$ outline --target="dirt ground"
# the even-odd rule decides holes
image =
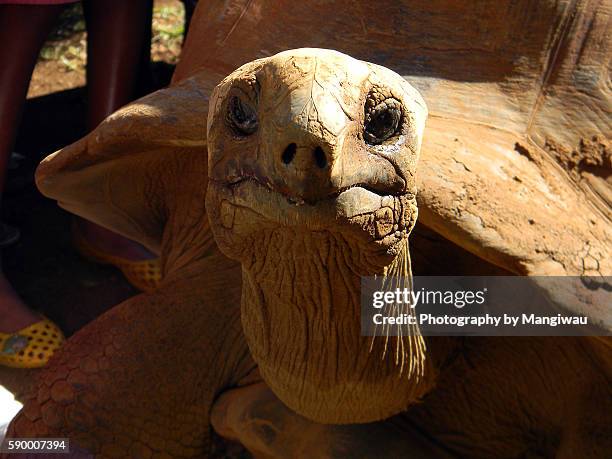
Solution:
[[[41,50],[39,61],[33,74],[27,97],[32,98],[58,91],[85,86],[86,48],[87,33],[81,5],[78,3],[68,8],[61,16],[55,29]],[[151,61],[156,62],[161,62],[173,65],[177,63],[180,53],[185,27],[184,23],[185,13],[182,3],[177,0],[154,0],[152,31]]]
[[[3,198],[1,213],[2,220],[21,229],[21,237],[18,243],[3,250],[2,256],[4,270],[11,282],[29,305],[57,321],[67,334],[72,333],[113,305],[136,293],[115,268],[93,264],[81,258],[72,247],[70,234],[71,216],[57,207],[55,202],[43,198],[35,187],[32,179],[35,167],[42,158],[56,150],[77,140],[85,134],[86,92],[85,88],[86,34],[80,6],[69,8],[43,49],[32,79],[23,118],[14,150],[25,157],[17,171],[9,171],[8,188]],[[141,95],[167,85],[179,56],[184,27],[184,14],[181,2],[174,0],[155,1],[151,52],[152,62],[150,71],[144,72],[139,91]]]

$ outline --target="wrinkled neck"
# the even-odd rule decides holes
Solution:
[[[351,251],[349,242],[328,233],[319,233],[315,234],[307,232],[287,234],[280,232],[267,232],[263,239],[254,244],[255,253],[249,265],[243,264],[243,275],[250,281],[250,288],[261,292],[265,297],[253,297],[249,295],[243,298],[248,305],[251,301],[261,301],[279,317],[290,317],[296,314],[302,314],[314,321],[322,323],[343,322],[353,322],[350,318],[355,317],[359,310],[359,291],[360,277],[350,266],[348,261],[343,254]]]
[[[263,377],[277,395],[285,404],[299,413],[316,421],[330,423],[370,422],[388,417],[401,411],[428,390],[433,381],[433,372],[427,361],[420,375],[410,375],[404,370],[398,357],[401,346],[402,358],[411,359],[409,337],[375,338],[373,346],[371,338],[360,335],[360,270],[355,266],[364,266],[362,250],[340,236],[323,232],[292,232],[279,230],[263,234],[254,246],[250,263],[243,263],[242,320],[247,341]]]
[[[174,169],[165,171],[167,175],[171,175],[175,179],[165,192],[168,196],[168,217],[164,228],[161,251],[164,268],[164,276],[181,271],[188,268],[193,270],[196,265],[206,263],[205,259],[220,252],[215,242],[208,218],[205,206],[205,195],[208,181],[206,161],[202,157],[204,153],[200,150],[194,149],[185,152],[182,160],[172,165]]]

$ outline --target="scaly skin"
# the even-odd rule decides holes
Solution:
[[[419,98],[396,92],[404,83],[380,68],[336,57],[342,64],[335,67],[328,53],[298,51],[301,63],[274,61],[267,83],[278,83],[288,96],[263,106],[279,118],[269,118],[260,143],[231,138],[227,133],[223,94],[214,101],[209,125],[218,129],[211,141],[211,165],[217,175],[207,197],[216,240],[242,267],[222,256],[214,245],[203,201],[207,185],[205,135],[188,137],[202,127],[201,112],[206,105],[197,78],[171,90],[168,100],[158,95],[126,109],[124,133],[136,128],[139,135],[117,140],[112,133],[113,119],[87,140],[47,161],[39,177],[42,190],[75,212],[88,215],[162,253],[165,269],[165,283],[156,294],[138,296],[120,305],[80,331],[39,375],[38,387],[27,396],[24,409],[11,426],[10,436],[68,436],[79,447],[102,456],[205,455],[208,451],[211,411],[216,396],[240,384],[255,367],[239,323],[238,302],[253,355],[262,362],[262,373],[276,394],[295,410],[323,421],[345,422],[380,419],[403,410],[398,424],[389,419],[366,431],[358,427],[321,426],[300,417],[301,426],[316,430],[306,452],[316,455],[342,439],[342,454],[356,456],[355,448],[384,439],[400,451],[412,451],[420,458],[431,451],[419,449],[422,434],[458,454],[469,454],[477,443],[481,457],[543,454],[569,458],[579,450],[586,457],[606,457],[609,417],[604,413],[609,375],[602,375],[598,351],[592,351],[578,340],[504,340],[505,346],[479,339],[469,351],[448,340],[429,340],[426,357],[426,376],[404,375],[401,387],[392,385],[401,375],[391,359],[370,365],[354,326],[358,275],[384,272],[397,255],[416,219],[414,175],[424,112],[415,111]],[[407,145],[392,151],[362,146],[364,103],[369,85],[378,86],[371,92],[395,97],[388,107],[403,107]],[[291,422],[300,416],[273,399],[271,411],[247,413],[226,430],[223,415],[216,424],[221,432],[252,445],[252,432],[240,428],[253,419],[272,427],[277,414]],[[270,456],[287,457],[303,431],[288,429],[281,421],[276,439],[264,428],[253,436]],[[238,414],[267,395],[250,391],[246,397],[236,396]],[[296,142],[294,170],[279,163],[288,142]],[[542,438],[552,441],[543,445],[530,441],[534,425],[543,426]],[[308,61],[309,52],[325,63],[322,82],[315,78],[320,67]],[[325,359],[327,378],[318,377],[317,356]],[[295,68],[309,85],[291,85]],[[146,151],[138,151],[143,131],[150,134]],[[163,122],[169,128],[162,135],[150,126]],[[330,408],[325,402],[337,400],[338,393],[346,404]],[[292,119],[292,110],[303,105],[305,116]],[[421,407],[407,407],[426,392]],[[247,77],[242,92],[259,81]],[[589,408],[599,413],[594,423],[588,419]],[[235,75],[226,80],[224,90],[232,89]],[[246,67],[249,72],[267,61],[259,61]],[[340,328],[328,323],[328,319],[348,324]],[[196,120],[178,122],[177,113]],[[496,441],[497,434],[509,438],[503,445]],[[378,90],[394,81],[393,91]],[[291,126],[278,131],[279,119]],[[363,78],[373,68],[373,81]],[[303,380],[291,370],[304,371]]]
[[[221,255],[212,255],[199,270],[183,270],[154,294],[137,296],[119,305],[75,334],[49,366],[38,374],[38,387],[25,397],[23,410],[12,424],[8,435],[15,437],[68,437],[78,446],[103,457],[189,457],[196,456],[207,450],[210,430],[209,414],[214,397],[223,389],[231,386],[252,367],[240,325],[239,312],[239,289],[227,289],[226,280],[240,278],[238,266]]]
[[[154,210],[151,217],[166,219],[159,242],[165,273],[163,285],[155,293],[138,295],[120,304],[73,335],[66,344],[36,376],[34,387],[21,398],[24,408],[11,425],[8,435],[14,437],[69,437],[75,446],[101,457],[187,457],[200,456],[209,449],[209,413],[214,399],[224,388],[231,387],[254,367],[243,336],[240,321],[240,266],[220,254],[214,243],[207,219],[203,198],[207,177],[201,149],[176,148],[173,154],[160,157],[153,154],[135,159],[131,166],[117,170],[119,178],[139,164],[140,186],[100,175],[97,179],[130,187],[134,197],[142,196]],[[177,199],[159,206],[156,197],[166,194]]]

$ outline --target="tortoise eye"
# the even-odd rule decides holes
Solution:
[[[399,129],[402,116],[401,102],[394,98],[388,98],[373,106],[370,100],[366,101],[364,131],[364,137],[367,143],[372,145],[376,145],[380,144],[399,133]]]
[[[233,96],[229,101],[228,108],[228,119],[231,125],[239,135],[247,136],[253,134],[258,129],[258,123],[257,114],[255,108],[237,96]]]

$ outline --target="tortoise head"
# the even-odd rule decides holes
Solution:
[[[359,251],[360,256],[349,264],[360,275],[380,274],[396,255],[416,220],[415,173],[427,109],[420,95],[400,76],[386,68],[357,60],[335,51],[316,49],[301,49],[282,53],[244,65],[223,80],[214,91],[210,104],[208,121],[209,183],[207,206],[218,243],[227,255],[248,265],[253,262],[265,241],[271,236],[292,239],[297,235],[332,235]]]
[[[391,352],[386,356],[377,345],[371,352],[369,339],[359,335],[360,276],[383,274],[405,250],[408,236],[417,218],[415,172],[427,111],[421,96],[402,77],[383,67],[353,59],[339,52],[317,49],[302,49],[285,52],[246,64],[224,79],[213,92],[208,115],[209,180],[206,207],[218,247],[228,256],[241,262],[243,270],[242,321],[249,346],[265,380],[286,404],[303,415],[322,422],[364,422],[385,417],[400,411],[426,390],[426,377],[400,377],[401,371]]]

